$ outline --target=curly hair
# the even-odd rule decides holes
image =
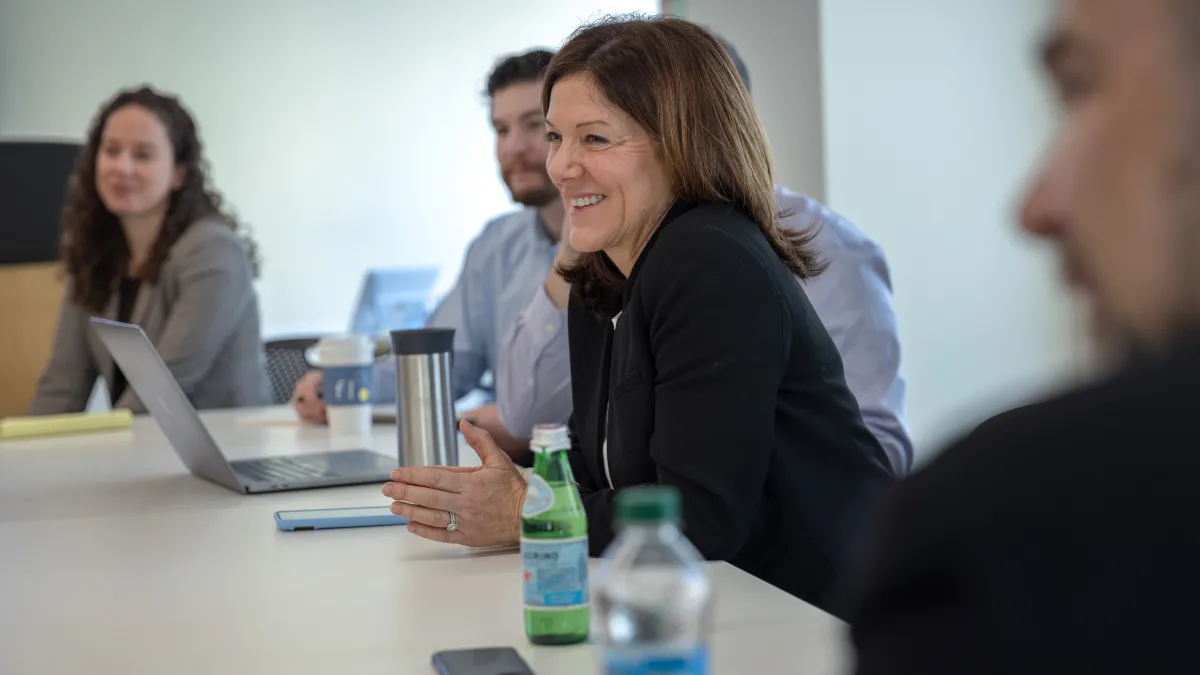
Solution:
[[[60,248],[65,270],[73,282],[72,302],[84,309],[99,313],[105,309],[129,263],[130,252],[118,219],[102,202],[96,184],[96,160],[105,127],[112,113],[135,104],[153,113],[164,125],[172,147],[174,164],[185,169],[182,185],[171,192],[167,211],[158,236],[145,263],[138,272],[141,279],[155,283],[171,247],[192,224],[201,219],[217,219],[236,231],[240,229],[256,276],[260,267],[257,246],[225,205],[222,196],[208,184],[208,166],[194,120],[178,99],[145,86],[121,91],[104,104],[91,122],[85,144],[77,159],[69,181],[67,198],[63,213]]]

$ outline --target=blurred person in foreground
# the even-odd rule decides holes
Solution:
[[[622,489],[645,484],[669,484],[681,492],[683,529],[705,558],[726,561],[790,593],[825,608],[862,510],[892,480],[887,456],[866,425],[844,379],[840,356],[797,280],[820,272],[809,233],[783,230],[778,223],[769,148],[760,122],[725,48],[706,30],[680,18],[611,18],[583,27],[570,37],[548,67],[542,99],[550,150],[546,166],[569,212],[571,245],[583,255],[561,271],[572,286],[567,318],[573,399],[571,466],[587,512],[590,553],[598,556],[614,538],[613,499]],[[382,492],[395,500],[392,511],[410,519],[409,531],[439,541],[478,546],[518,542],[526,482],[486,433],[464,422],[459,427],[482,460],[481,468],[408,467],[397,469]]]
[[[266,405],[271,401],[260,334],[260,311],[253,283],[257,270],[256,247],[208,180],[208,168],[195,121],[177,98],[145,87],[118,92],[95,116],[70,181],[62,228],[62,255],[67,282],[50,361],[39,380],[30,415],[83,412],[98,376],[105,379],[113,407],[145,412],[144,406],[88,323],[91,315],[140,325],[193,405],[200,409]]]
[[[897,489],[882,512],[875,543],[851,618],[860,675],[894,674],[1200,673],[1194,616],[1200,603],[1200,526],[1200,454],[1194,432],[1200,360],[1200,4],[1192,0],[1062,0],[1042,57],[1063,109],[1060,130],[1022,205],[1022,226],[1059,252],[1065,280],[1089,305],[1095,339],[1115,366],[1092,383],[1046,400],[1002,414],[986,422]]]

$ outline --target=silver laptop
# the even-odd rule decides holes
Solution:
[[[191,473],[238,492],[255,493],[385,482],[389,480],[391,470],[397,466],[397,459],[365,449],[270,457],[231,461],[227,460],[200,419],[196,411],[145,334],[138,326],[91,317],[91,324],[132,387]]]

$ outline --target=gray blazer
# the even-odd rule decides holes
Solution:
[[[250,260],[242,240],[227,225],[206,219],[192,224],[172,247],[162,267],[157,283],[142,282],[135,300],[130,322],[141,326],[192,403],[197,409],[265,405],[272,403],[261,340],[259,309]],[[50,362],[39,380],[30,415],[83,411],[99,375],[111,382],[115,362],[90,327],[89,313],[71,302],[72,280],[68,281]],[[144,413],[144,407],[131,385],[113,406]],[[102,317],[115,320],[118,310],[118,296],[114,293]]]

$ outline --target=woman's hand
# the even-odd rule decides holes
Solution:
[[[527,486],[517,468],[486,431],[476,428],[465,420],[460,423],[460,430],[482,461],[481,467],[402,467],[392,471],[392,481],[383,486],[382,493],[395,500],[390,508],[393,514],[409,519],[408,531],[428,539],[471,546],[486,546],[516,543],[520,539],[521,511]],[[451,512],[455,514],[456,530],[448,530]]]
[[[321,391],[323,379],[322,372],[318,370],[311,370],[298,380],[295,386],[292,400],[292,404],[297,414],[302,420],[326,424],[326,407],[323,400]]]

